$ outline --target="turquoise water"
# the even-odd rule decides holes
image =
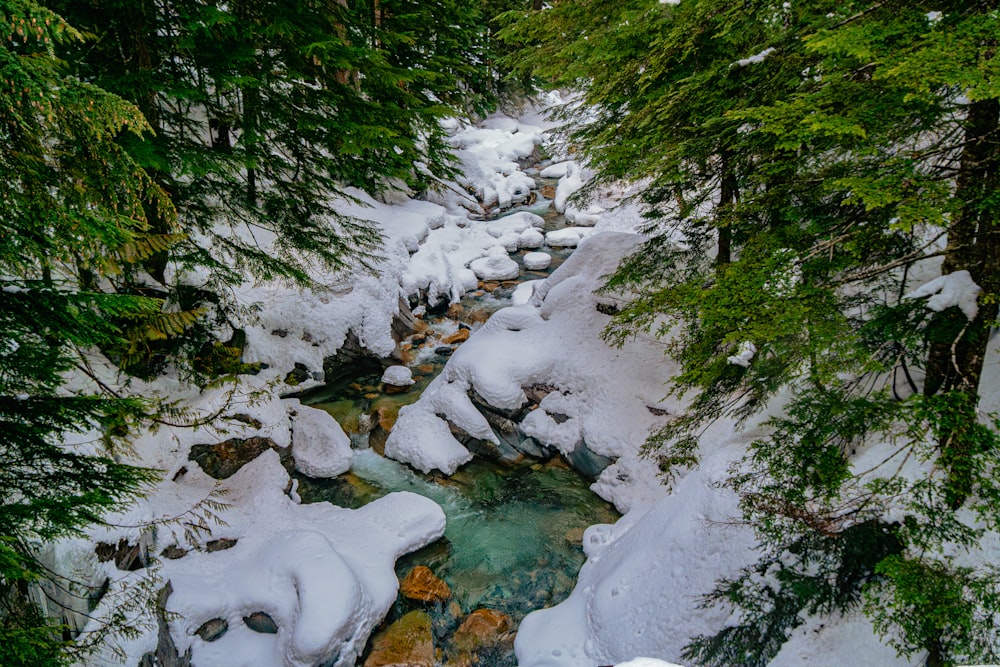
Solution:
[[[436,332],[453,331],[457,323],[442,317],[426,317],[430,330],[410,337],[413,351],[410,367],[417,383],[404,394],[383,395],[378,375],[360,376],[343,385],[310,391],[302,400],[333,415],[352,439],[356,448],[352,471],[333,480],[316,480],[297,475],[299,493],[304,503],[325,501],[354,509],[394,491],[410,491],[432,499],[442,507],[448,520],[444,538],[398,561],[396,569],[401,580],[415,565],[425,565],[450,586],[453,595],[448,604],[425,605],[400,598],[386,621],[390,623],[414,608],[424,608],[432,615],[436,645],[448,651],[450,637],[461,615],[482,607],[509,614],[517,624],[530,611],[558,604],[569,595],[585,558],[581,546],[583,531],[592,524],[616,522],[619,514],[590,490],[588,482],[558,459],[503,466],[477,458],[451,476],[421,474],[400,463],[384,458],[368,446],[376,446],[376,432],[384,443],[385,429],[374,428],[381,420],[390,428],[400,407],[415,402],[425,387],[443,368],[448,358],[437,353]],[[477,311],[491,313],[507,305],[514,286],[506,282],[489,292],[481,290],[463,297],[461,318],[475,331],[480,320],[471,315]],[[479,667],[510,667],[516,664],[510,644],[477,653]],[[543,271],[524,271],[522,251],[511,255],[522,267],[518,281],[543,279],[573,251],[546,249],[553,257],[552,267]],[[563,218],[546,211],[549,202],[543,202],[537,212],[546,216],[546,231],[566,226]]]
[[[304,502],[329,501],[342,506],[358,507],[392,491],[408,490],[430,498],[442,506],[448,519],[444,540],[400,560],[397,567],[401,576],[418,563],[429,567],[452,588],[454,598],[466,613],[482,606],[500,610],[518,620],[532,610],[558,603],[570,593],[577,573],[585,559],[581,546],[582,530],[595,523],[611,523],[618,518],[614,508],[591,492],[586,481],[559,462],[527,463],[509,469],[477,459],[449,478],[428,478],[399,463],[384,458],[369,449],[356,451],[352,474],[335,480],[311,480],[300,477],[298,491]]]

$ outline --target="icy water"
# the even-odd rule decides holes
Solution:
[[[529,460],[515,466],[502,466],[477,458],[450,477],[419,474],[403,464],[384,458],[369,446],[384,443],[385,431],[376,427],[381,420],[391,424],[402,406],[413,403],[448,361],[441,351],[440,337],[455,330],[460,320],[474,331],[489,314],[508,305],[517,282],[546,278],[572,251],[544,248],[553,257],[552,266],[543,272],[523,269],[524,250],[511,255],[522,267],[519,279],[467,294],[454,317],[427,316],[428,330],[412,337],[410,367],[417,382],[405,394],[382,394],[379,375],[360,376],[341,386],[311,392],[302,400],[333,415],[351,437],[357,450],[351,472],[329,481],[298,476],[298,492],[304,502],[328,501],[341,506],[356,508],[394,491],[412,491],[436,501],[444,510],[448,523],[444,538],[399,560],[396,571],[401,579],[416,565],[425,565],[449,585],[453,594],[450,605],[424,605],[399,598],[387,621],[391,622],[414,608],[425,608],[432,615],[437,646],[446,645],[461,616],[481,607],[505,612],[518,622],[531,611],[556,604],[569,595],[585,558],[581,546],[583,531],[592,524],[614,522],[619,517],[614,508],[590,491],[588,482],[558,459],[544,462]],[[510,645],[478,656],[481,667],[504,667],[516,664]],[[566,226],[564,220],[548,211],[548,201],[524,208],[546,217],[546,232]]]
[[[402,578],[414,565],[425,565],[451,586],[453,598],[465,613],[483,607],[504,611],[518,621],[529,611],[554,604],[566,598],[585,559],[581,546],[583,530],[594,523],[613,523],[618,517],[613,508],[589,491],[587,482],[560,462],[528,462],[515,467],[503,467],[477,459],[448,478],[428,478],[367,449],[357,451],[351,474],[334,480],[300,480],[298,491],[304,502],[329,501],[342,506],[359,507],[392,491],[410,491],[430,498],[443,507],[448,520],[444,539],[400,560],[396,569]]]

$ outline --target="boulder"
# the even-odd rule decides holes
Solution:
[[[542,270],[547,268],[550,266],[552,259],[548,253],[538,252],[530,252],[525,255],[523,259],[525,267],[530,270]]]
[[[277,634],[278,630],[277,624],[271,616],[265,612],[259,611],[243,617],[243,621],[249,629],[255,632],[265,634]]]
[[[468,339],[471,331],[467,328],[459,328],[457,331],[442,338],[440,342],[450,345],[462,343]]]
[[[533,228],[520,233],[518,240],[518,247],[522,249],[532,249],[542,247],[545,241],[545,237],[543,233],[537,229]]]
[[[477,609],[465,618],[453,636],[450,645],[448,667],[469,667],[477,663],[476,652],[494,647],[513,641],[514,623],[510,616],[502,612],[489,609]]]
[[[381,382],[387,385],[397,387],[407,387],[413,384],[412,372],[408,367],[400,365],[395,365],[385,369],[381,378]]]
[[[400,593],[408,599],[424,602],[442,602],[451,597],[451,592],[447,583],[435,576],[428,567],[420,565],[413,568],[400,583]]]
[[[375,636],[372,641],[372,650],[364,663],[364,667],[435,667],[435,655],[432,630],[432,620],[425,611],[412,611]]]
[[[215,444],[199,444],[191,447],[189,458],[200,466],[205,473],[216,479],[226,479],[232,476],[245,465],[256,458],[269,449],[274,449],[278,451],[279,455],[288,456],[288,452],[277,446],[271,438],[261,437],[253,437],[245,439],[234,438]]]
[[[486,281],[496,281],[512,279],[517,277],[520,271],[516,262],[509,257],[505,248],[501,246],[494,246],[488,250],[487,256],[472,261],[469,266],[479,279]]]
[[[228,623],[225,619],[219,618],[213,618],[203,623],[194,633],[207,642],[211,642],[216,640],[223,636],[228,630]]]

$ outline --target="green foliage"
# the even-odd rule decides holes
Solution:
[[[887,640],[905,655],[926,651],[937,663],[996,659],[995,570],[958,568],[945,554],[961,553],[996,564],[978,539],[1000,521],[1000,499],[994,474],[1000,461],[997,423],[977,412],[983,363],[1000,293],[1000,202],[996,196],[1000,180],[997,14],[995,2],[800,2],[689,0],[671,6],[650,0],[557,2],[538,14],[510,13],[502,37],[523,46],[509,61],[516,72],[579,91],[582,104],[565,108],[563,117],[575,123],[569,134],[602,179],[644,181],[650,239],[640,252],[625,261],[603,289],[628,300],[605,334],[616,345],[645,330],[664,338],[681,369],[670,391],[691,396],[688,412],[653,435],[646,446],[668,476],[697,465],[700,433],[715,419],[759,420],[765,431],[734,468],[729,481],[766,554],[758,565],[719,586],[706,602],[736,607],[740,622],[692,644],[689,656],[707,664],[765,664],[804,617],[863,607]],[[932,314],[923,302],[903,297],[915,286],[910,270],[925,269],[937,255],[944,255],[943,273],[965,270],[982,289],[978,315],[971,321],[956,308]],[[929,578],[928,598],[918,597],[921,571]],[[751,343],[756,352],[750,360],[735,359]]]
[[[123,269],[135,249],[163,242],[151,237],[144,209],[155,205],[169,215],[171,209],[162,192],[115,141],[120,135],[148,131],[148,125],[135,107],[91,85],[63,75],[53,52],[60,44],[79,39],[79,33],[33,1],[0,1],[0,131],[5,147],[0,158],[0,240],[0,330],[4,341],[0,350],[0,636],[0,661],[5,665],[54,665],[66,662],[59,631],[37,609],[28,595],[29,585],[46,572],[33,555],[41,541],[74,534],[101,520],[103,513],[132,499],[155,477],[154,472],[124,465],[110,448],[115,437],[149,410],[142,402],[105,396],[97,385],[88,390],[64,386],[67,374],[85,364],[88,353],[98,347],[113,348],[126,342],[123,329],[114,323],[124,317],[140,323],[160,311],[158,300],[98,291],[99,281]]]

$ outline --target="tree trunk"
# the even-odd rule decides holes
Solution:
[[[732,153],[727,149],[723,149],[720,160],[721,164],[720,200],[716,217],[717,225],[717,247],[716,266],[721,267],[732,262],[732,210],[738,199],[738,186],[735,169],[732,164]]]
[[[950,312],[939,314],[931,325],[941,331],[958,331],[954,336],[948,335],[930,345],[924,389],[927,396],[957,391],[966,395],[962,405],[963,416],[938,435],[942,461],[949,471],[948,492],[950,504],[956,508],[962,505],[972,489],[973,480],[963,460],[970,452],[965,430],[976,418],[980,382],[992,323],[997,317],[996,297],[1000,292],[1000,204],[995,195],[1000,189],[1000,99],[987,99],[970,104],[966,120],[965,139],[954,196],[961,207],[949,232],[942,274],[966,270],[981,289],[977,317],[969,323],[961,314]]]
[[[117,42],[121,47],[125,74],[137,82],[131,101],[138,107],[157,136],[162,136],[163,128],[161,109],[153,76],[160,64],[160,56],[157,50],[158,10],[154,2],[147,0],[139,0],[127,4],[120,14],[116,23]],[[148,199],[143,210],[152,234],[167,234],[173,231],[172,224],[161,209],[157,199]],[[155,253],[142,263],[152,277],[161,283],[165,282],[165,275],[168,258],[167,250]],[[173,190],[169,174],[157,169],[147,168],[147,173],[167,194]]]

